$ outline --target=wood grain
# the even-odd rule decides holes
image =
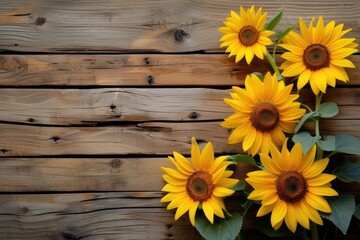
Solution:
[[[62,86],[142,86],[146,87],[161,86],[222,86],[243,85],[246,75],[255,72],[261,72],[264,74],[272,69],[267,62],[255,58],[249,66],[243,61],[236,64],[233,58],[229,58],[224,54],[183,54],[179,55],[167,54],[127,54],[105,55],[101,54],[85,55],[73,55],[69,54],[59,55],[6,55],[0,55],[0,86],[12,86],[16,87],[25,86],[47,86],[51,87]],[[355,69],[347,69],[350,80],[346,85],[360,85],[360,74],[358,70],[360,67],[360,55],[354,55],[348,58],[358,67]],[[342,81],[337,81],[337,85],[344,85]],[[278,55],[278,62],[281,62],[280,55]]]
[[[56,125],[95,125],[103,123],[136,121],[134,122],[153,121],[205,121],[222,120],[234,112],[224,103],[223,98],[230,98],[230,90],[225,90],[202,88],[117,88],[83,89],[5,89],[0,89],[0,121],[29,124]],[[324,101],[335,101],[339,106],[340,112],[335,119],[359,119],[360,103],[358,99],[358,90],[353,88],[328,89],[328,93],[324,97]],[[313,107],[312,93],[307,88],[303,93],[305,103]]]
[[[150,122],[148,123],[128,124],[124,125],[100,127],[51,127],[24,125],[0,124],[0,152],[1,156],[34,156],[57,155],[74,155],[131,154],[158,155],[159,154],[171,154],[174,150],[188,155],[190,148],[190,141],[193,136],[198,139],[200,143],[211,141],[217,153],[227,152],[228,153],[238,153],[241,149],[240,144],[228,145],[226,140],[229,135],[229,130],[220,127],[220,122],[200,122],[178,123],[156,122]],[[321,127],[321,133],[327,135],[341,133],[348,133],[360,138],[360,120],[322,120]]]
[[[105,193],[86,193],[64,194],[31,194],[23,195],[19,194],[5,195],[0,195],[0,233],[1,239],[82,239],[126,239],[130,240],[147,239],[185,239],[192,240],[201,239],[195,229],[191,226],[187,217],[182,217],[179,221],[175,222],[173,212],[167,211],[164,204],[160,204],[160,198],[163,194],[156,192],[109,192]]]
[[[243,2],[215,0],[210,2],[206,0],[193,1],[185,0],[159,0],[155,2],[143,0],[135,1],[115,0],[105,1],[100,4],[96,1],[91,0],[77,1],[50,1],[44,0],[32,1],[16,0],[10,1],[2,0],[0,12],[0,49],[8,51],[37,52],[136,52],[185,52],[203,50],[219,50],[219,39],[222,35],[217,30],[228,15],[231,9],[238,11],[240,5],[247,7],[252,5],[263,6],[263,10],[268,12],[269,18],[277,14],[280,10],[284,10],[284,18],[276,30],[295,24],[301,16],[308,22],[311,17],[322,15],[326,21],[334,20],[338,23],[345,23],[346,28],[353,28],[352,32],[347,35],[351,37],[359,36],[360,32],[358,20],[360,16],[360,3],[356,0],[345,0],[340,2],[337,0],[319,1],[315,3],[309,0],[301,1],[241,1]]]

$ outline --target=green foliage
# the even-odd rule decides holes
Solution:
[[[354,216],[358,219],[360,220],[360,204],[357,204],[355,210]]]
[[[343,181],[344,182],[360,182],[360,161],[354,162],[352,163],[347,161],[345,162],[336,168],[334,169],[333,174],[335,174],[339,180]]]
[[[273,30],[278,24],[281,20],[282,19],[283,11],[280,11],[277,15],[272,18],[269,23],[265,26],[265,30]]]
[[[259,167],[255,159],[248,155],[244,154],[238,154],[236,155],[230,155],[227,159],[227,161],[230,161],[238,163],[247,163],[253,166],[258,167]]]
[[[286,35],[290,33],[294,28],[297,25],[292,25],[294,26],[291,26],[287,28],[283,31],[276,34],[277,42],[278,43],[280,43]]]
[[[327,214],[323,213],[321,215],[325,218],[329,220],[337,227],[341,230],[343,234],[346,234],[353,214],[355,213],[355,198],[352,194],[348,193],[340,193],[339,197],[331,197],[327,198],[327,200],[331,208],[332,212],[331,214]]]
[[[294,233],[293,233],[286,227],[285,222],[278,230],[274,230],[271,225],[270,218],[271,214],[269,214],[265,216],[260,218],[257,218],[255,223],[255,228],[264,234],[271,238],[276,238],[276,239],[280,238],[293,237],[300,236],[300,229],[299,229]]]
[[[360,140],[353,136],[348,134],[339,134],[335,136],[335,151],[338,152],[343,153],[360,155]]]
[[[310,112],[306,114],[302,117],[302,118],[297,125],[295,129],[295,133],[297,133],[305,122],[307,122],[311,120],[314,120],[320,116],[321,115],[317,112]]]
[[[251,73],[251,75],[255,75],[256,76],[262,81],[264,80],[264,75],[262,73],[258,72],[255,72]]]
[[[324,136],[324,140],[318,140],[318,142],[317,143],[320,148],[325,151],[334,151],[336,146],[335,143],[335,136]]]
[[[325,102],[321,104],[320,104],[317,110],[320,114],[320,117],[323,118],[330,118],[336,116],[338,113],[338,107],[336,103],[332,102]]]
[[[242,226],[243,218],[240,213],[236,212],[232,212],[231,215],[226,215],[224,219],[215,218],[214,224],[211,224],[205,216],[205,215],[197,212],[195,223],[196,221],[196,228],[201,235],[207,240],[234,240],[240,231]]]
[[[239,181],[236,185],[231,188],[232,190],[236,191],[240,191],[244,190],[246,186],[246,183],[243,179]]]
[[[310,133],[306,132],[300,132],[292,136],[292,141],[296,143],[300,143],[302,148],[303,153],[305,154],[310,150],[313,145],[317,143],[318,139],[319,141],[321,137],[319,136],[311,136]]]

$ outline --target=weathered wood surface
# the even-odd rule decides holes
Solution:
[[[224,54],[187,54],[183,55],[159,54],[94,55],[17,55],[0,55],[0,86],[13,86],[17,87],[24,86],[117,86],[222,86],[243,85],[246,75],[255,71],[265,73],[271,70],[271,66],[256,58],[250,65],[244,64],[236,64],[233,58],[229,58]],[[360,85],[360,73],[358,69],[360,66],[360,55],[355,55],[348,58],[357,66],[357,69],[349,69],[348,74],[351,80],[345,85]],[[344,85],[342,81],[338,81],[337,85]],[[279,54],[278,56],[279,63],[281,60]]]
[[[311,0],[300,1],[295,0],[287,1],[229,1],[216,0],[212,1],[202,0],[197,1],[181,0],[163,0],[154,2],[145,0],[135,1],[115,0],[99,2],[90,0],[78,1],[32,0],[34,1],[18,0],[9,1],[2,0],[0,12],[0,50],[31,52],[76,52],[83,51],[102,52],[106,51],[113,52],[145,51],[150,52],[185,52],[203,50],[218,50],[220,34],[217,30],[228,15],[231,9],[238,10],[240,5],[249,6],[253,4],[257,6],[263,6],[264,10],[269,12],[269,17],[273,16],[280,10],[284,10],[285,17],[278,28],[282,29],[297,22],[299,17],[309,20],[313,16],[323,15],[325,19],[332,19],[339,23],[343,22],[347,28],[353,29],[349,36],[359,36],[360,32],[358,19],[360,18],[360,2],[356,0],[348,0],[340,1],[336,0],[318,1],[314,4]]]
[[[114,126],[88,127],[51,127],[24,125],[0,124],[1,131],[0,146],[0,154],[3,156],[33,156],[74,155],[133,154],[158,155],[171,154],[174,150],[185,154],[190,152],[191,141],[191,137],[195,137],[200,142],[205,142],[210,141],[213,143],[216,153],[226,152],[235,154],[241,151],[241,144],[227,145],[227,138],[230,132],[226,129],[220,127],[220,122],[169,123],[165,122],[150,122],[134,124]],[[321,126],[322,133],[326,135],[341,133],[348,133],[360,138],[360,120],[345,120],[341,121],[333,120],[323,120]]]
[[[223,98],[230,98],[230,90],[203,88],[118,88],[74,89],[5,89],[0,89],[0,121],[14,123],[50,125],[95,125],[103,123],[119,122],[170,121],[205,121],[222,120],[234,112],[224,103]],[[359,91],[355,88],[342,88],[330,89],[324,97],[324,101],[334,101],[339,105],[340,111],[336,119],[359,120],[360,112]],[[303,89],[301,93],[304,103],[313,107],[313,97],[310,89]]]
[[[64,194],[36,194],[24,195],[18,194],[4,195],[0,195],[0,239],[38,239],[42,240],[51,239],[124,239],[128,240],[151,239],[186,239],[190,240],[201,239],[194,228],[188,228],[189,220],[185,217],[174,223],[174,217],[172,212],[166,211],[165,205],[160,203],[161,193],[155,192],[119,192],[97,193],[90,193]]]

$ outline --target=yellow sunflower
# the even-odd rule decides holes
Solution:
[[[309,229],[309,219],[317,224],[322,225],[323,222],[317,210],[327,213],[331,213],[331,208],[323,196],[338,196],[337,192],[331,188],[330,182],[337,177],[335,175],[327,174],[322,172],[328,165],[329,159],[325,158],[320,160],[314,161],[316,150],[316,144],[305,156],[302,152],[300,143],[296,143],[290,153],[286,147],[287,141],[284,142],[281,152],[273,145],[270,147],[271,157],[266,154],[260,154],[261,161],[266,169],[247,173],[248,177],[245,179],[254,189],[248,197],[251,200],[262,200],[262,205],[257,213],[257,217],[261,217],[271,212],[271,221],[272,227],[276,230],[281,226],[284,220],[288,228],[295,233],[298,221],[304,228]]]
[[[195,226],[195,214],[198,207],[201,207],[209,221],[213,224],[214,218],[214,214],[220,218],[224,218],[223,210],[225,207],[222,198],[233,194],[235,192],[231,188],[239,181],[236,179],[229,178],[234,172],[226,169],[232,163],[224,160],[229,156],[221,156],[214,159],[214,151],[211,142],[207,143],[202,151],[200,151],[195,138],[192,138],[191,159],[191,163],[181,154],[174,152],[174,157],[169,157],[170,162],[178,169],[161,167],[164,172],[163,179],[168,183],[163,187],[162,191],[168,192],[161,200],[161,202],[170,202],[166,209],[178,208],[175,215],[175,221],[188,211],[191,223]]]
[[[245,56],[246,62],[250,64],[255,55],[262,60],[267,53],[266,46],[274,43],[268,38],[275,32],[263,29],[267,18],[267,11],[262,15],[262,8],[259,8],[255,15],[255,7],[253,6],[245,11],[243,7],[240,7],[240,16],[232,10],[230,11],[231,16],[224,21],[225,27],[220,27],[218,30],[225,35],[221,37],[220,41],[223,42],[219,47],[227,47],[226,52],[230,52],[229,57],[236,56],[235,61],[238,62]]]
[[[297,87],[299,89],[303,88],[309,81],[313,92],[317,95],[320,91],[326,93],[327,84],[335,88],[336,79],[345,82],[350,80],[344,68],[355,68],[355,65],[349,60],[345,58],[358,51],[356,48],[355,38],[341,38],[352,29],[343,30],[343,24],[335,26],[335,21],[330,21],[325,27],[323,19],[320,15],[316,27],[313,27],[314,17],[307,28],[302,19],[299,20],[301,35],[292,31],[283,40],[284,44],[279,45],[289,51],[281,55],[286,60],[279,69],[283,69],[282,75],[285,77],[291,77],[298,76]]]
[[[228,139],[229,144],[233,144],[241,142],[244,151],[254,155],[260,152],[269,153],[270,143],[274,143],[276,146],[280,147],[286,139],[284,132],[289,133],[294,133],[297,121],[304,115],[305,110],[300,108],[300,103],[295,101],[300,95],[290,93],[292,89],[292,85],[285,86],[284,81],[278,81],[276,75],[272,75],[268,72],[262,82],[256,75],[248,75],[245,80],[245,89],[237,87],[233,87],[234,93],[231,94],[232,99],[224,99],[225,103],[229,105],[236,113],[226,118],[220,125],[225,128],[235,128],[232,132]]]

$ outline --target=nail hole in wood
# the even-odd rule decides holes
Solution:
[[[112,103],[110,106],[111,111],[114,112],[115,112],[116,107],[117,106]]]
[[[154,82],[154,77],[151,75],[150,75],[146,77],[146,79],[149,85],[152,85]]]
[[[147,58],[144,58],[143,62],[147,65],[149,65],[151,62],[150,58],[146,57]]]
[[[51,137],[50,139],[54,141],[54,143],[58,143],[56,142],[61,139],[59,138],[61,137],[55,136]]]
[[[4,149],[0,149],[0,153],[1,152],[4,154],[9,151],[11,150]]]
[[[199,114],[198,113],[194,111],[195,112],[192,112],[187,116],[192,119],[196,119],[201,115]]]
[[[32,118],[28,118],[28,122],[34,122],[36,121]]]
[[[114,159],[113,161],[112,159],[111,166],[113,168],[119,168],[122,164],[121,160],[119,159]]]

